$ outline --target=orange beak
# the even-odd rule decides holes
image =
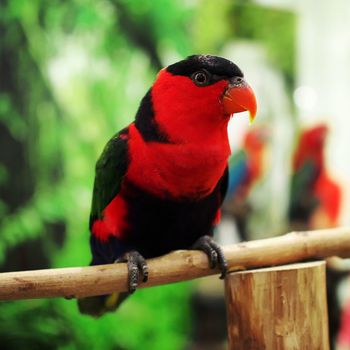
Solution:
[[[241,112],[248,111],[250,116],[250,124],[254,121],[256,115],[257,109],[257,104],[255,95],[251,87],[245,82],[243,78],[237,77],[230,83],[223,96],[223,100],[224,114],[230,117],[232,114]]]

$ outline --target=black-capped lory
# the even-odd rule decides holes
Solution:
[[[137,288],[140,276],[145,283],[148,277],[147,259],[159,256],[180,249],[196,249],[204,251],[208,256],[211,268],[219,267],[223,277],[227,269],[227,264],[221,248],[212,240],[213,228],[220,220],[220,208],[227,188],[228,170],[228,158],[231,153],[227,133],[227,126],[231,116],[235,113],[249,110],[252,120],[256,113],[256,100],[252,90],[245,80],[239,67],[227,59],[208,55],[194,55],[160,70],[154,83],[141,102],[134,121],[110,139],[97,162],[90,219],[92,265],[126,261],[129,273],[129,292],[81,299],[77,302],[81,312],[97,316],[116,309],[125,298]]]

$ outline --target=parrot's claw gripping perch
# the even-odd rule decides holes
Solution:
[[[139,276],[141,271],[143,277],[142,282],[147,282],[148,278],[148,268],[147,263],[144,257],[137,251],[133,250],[126,253],[123,260],[127,261],[128,275],[128,288],[130,293],[135,292],[139,282]]]
[[[226,259],[220,246],[210,237],[210,236],[206,235],[199,238],[193,245],[193,249],[203,251],[207,255],[209,260],[210,268],[214,269],[218,266],[221,271],[220,279],[224,279],[228,271],[228,267]]]

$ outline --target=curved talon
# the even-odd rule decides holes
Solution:
[[[137,262],[138,269],[142,271],[142,273],[143,277],[142,282],[145,282],[144,283],[148,281],[148,266],[146,261],[143,256],[138,253]]]
[[[223,253],[222,249],[217,243],[212,240],[212,244],[213,250],[214,248],[216,252],[218,257],[218,264],[220,268],[221,272],[220,279],[224,279],[227,273],[228,269],[228,265],[225,257]]]
[[[216,251],[215,250],[211,250],[210,255],[210,268],[212,269],[216,268],[216,267],[218,263],[218,255]],[[210,245],[209,248],[210,249],[211,249]]]
[[[218,265],[221,271],[220,279],[224,279],[228,271],[228,267],[226,259],[223,253],[221,248],[211,237],[206,235],[201,237],[197,240],[193,246],[194,249],[203,251],[208,257],[209,261],[210,268],[214,270]]]
[[[147,263],[144,257],[137,251],[133,250],[126,253],[124,257],[127,262],[128,272],[128,285],[129,293],[134,293],[138,285],[140,273],[141,272],[143,276],[142,282],[147,282],[148,278],[148,268]]]
[[[219,278],[222,279],[224,279],[226,277],[228,270],[228,266],[226,260],[227,259],[223,260],[220,266],[221,272],[221,274]]]
[[[146,265],[142,266],[142,268],[143,280],[142,280],[144,283],[148,281],[148,267],[149,266]]]

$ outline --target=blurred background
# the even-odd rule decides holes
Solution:
[[[349,206],[350,150],[348,103],[350,99],[350,2],[346,0],[321,1],[313,0],[269,0],[249,1],[227,0],[95,0],[47,1],[0,0],[0,270],[7,271],[89,265],[88,222],[95,163],[107,139],[133,119],[139,102],[150,86],[160,68],[195,53],[210,53],[231,59],[242,68],[258,99],[258,116],[251,128],[247,116],[234,116],[229,128],[232,148],[230,190],[225,204],[222,223],[216,233],[221,244],[273,236],[295,229],[316,229],[350,224]],[[221,285],[216,278],[140,290],[122,306],[118,313],[95,320],[79,314],[75,302],[62,299],[24,301],[0,303],[0,349],[226,349],[225,310]],[[335,260],[330,289],[333,340],[338,338],[338,349],[350,349],[348,280],[342,266],[340,274]]]

